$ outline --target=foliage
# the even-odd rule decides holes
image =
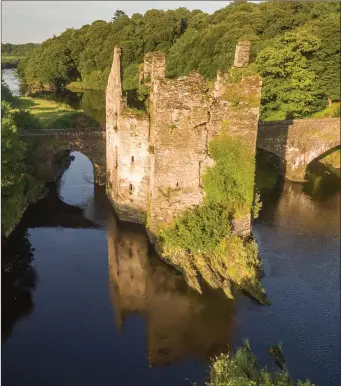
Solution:
[[[202,279],[213,288],[221,288],[229,298],[233,298],[237,290],[245,291],[262,303],[268,303],[267,297],[259,279],[261,265],[258,255],[257,245],[253,239],[243,240],[231,232],[230,219],[249,214],[252,209],[254,190],[254,182],[255,160],[248,150],[241,146],[239,141],[225,133],[214,138],[209,145],[209,151],[216,164],[208,170],[203,177],[205,196],[203,205],[187,210],[160,231],[158,237],[163,255],[170,264],[175,266],[182,271],[188,284],[197,291],[202,292]],[[258,193],[253,210],[255,218],[261,206]]]
[[[204,186],[206,194],[205,199],[208,203],[214,203],[225,207],[235,218],[246,214],[250,212],[252,206],[254,193],[254,184],[255,162],[253,155],[247,147],[241,145],[239,140],[232,137],[225,133],[215,137],[209,144],[209,154],[214,159],[215,163],[214,167],[209,169],[203,177]]]
[[[2,56],[1,59],[1,68],[16,68],[23,57],[9,56]]]
[[[118,9],[109,23],[99,20],[78,29],[69,28],[59,36],[47,40],[29,52],[28,56],[19,63],[18,71],[24,83],[30,87],[40,87],[44,84],[56,88],[62,88],[74,81],[84,89],[105,90],[112,61],[114,45],[122,46],[123,82],[124,90],[138,89],[138,66],[143,60],[145,54],[152,51],[160,51],[167,54],[167,76],[175,77],[188,74],[193,71],[198,71],[210,80],[215,79],[217,70],[228,72],[233,63],[235,46],[239,40],[249,39],[252,43],[251,61],[257,63],[264,77],[264,89],[262,103],[262,119],[281,119],[292,116],[304,117],[324,108],[327,103],[327,99],[340,100],[340,48],[338,39],[340,34],[340,4],[336,2],[285,2],[269,1],[258,4],[244,2],[233,2],[211,15],[206,14],[198,10],[190,11],[185,8],[165,11],[152,9],[142,15],[137,13],[129,17]],[[277,69],[283,67],[283,72],[279,73]],[[268,64],[271,71],[266,71]]]
[[[323,110],[312,115],[313,118],[335,118],[340,117],[340,102],[333,102],[327,107]]]
[[[6,56],[21,57],[25,56],[33,50],[39,46],[39,44],[33,43],[18,44],[2,43],[1,46],[1,51],[2,57]]]
[[[9,102],[13,102],[14,98],[7,84],[1,78],[1,100],[4,101]]]
[[[261,111],[262,119],[266,119],[274,113],[278,114],[285,119],[308,116],[319,108],[316,103],[321,97],[321,92],[314,87],[317,74],[313,70],[309,68],[307,57],[318,50],[321,41],[313,35],[308,34],[304,31],[298,32],[288,32],[274,40],[272,46],[262,50],[258,56],[256,62],[259,72],[264,78],[262,93]]]
[[[320,162],[324,163],[325,165],[330,166],[334,168],[339,168],[340,170],[341,164],[340,158],[341,154],[341,150],[339,148],[331,153],[320,159]]]
[[[296,386],[314,386],[308,379],[303,383],[300,379],[296,384],[290,377],[286,369],[281,369],[270,373],[266,368],[261,368],[256,357],[252,352],[248,341],[245,341],[243,346],[239,348],[234,354],[221,354],[212,361],[210,376],[210,380],[207,384],[207,386]]]
[[[180,248],[185,252],[194,254],[196,253],[212,251],[219,243],[222,239],[230,235],[229,216],[228,212],[222,206],[215,204],[208,205],[196,207],[194,210],[188,210],[180,217],[175,220],[173,227],[165,229],[160,235],[161,241],[167,243],[168,248]]]
[[[18,129],[39,129],[40,127],[40,122],[38,118],[32,114],[27,110],[21,110],[23,109],[19,110],[15,110],[13,113],[13,117],[16,125]]]
[[[19,140],[12,107],[8,102],[2,100],[1,109],[1,150],[2,154],[1,161],[1,167],[2,211],[2,225],[5,235],[15,226],[29,202],[35,201],[43,192],[44,184],[35,178],[32,163],[31,155],[28,151],[25,143]]]
[[[16,68],[21,60],[27,55],[34,49],[39,46],[38,44],[30,43],[14,45],[9,43],[4,43],[6,44],[1,44],[1,68]]]

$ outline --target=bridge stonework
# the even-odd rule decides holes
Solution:
[[[175,79],[165,79],[166,60],[163,53],[150,53],[146,55],[144,66],[139,75],[140,82],[150,87],[148,111],[136,113],[127,106],[127,99],[122,95],[121,78],[121,47],[115,47],[112,67],[106,92],[106,100],[107,180],[107,194],[121,220],[141,223],[146,222],[150,238],[154,242],[154,236],[162,226],[171,222],[175,217],[186,209],[201,203],[204,195],[202,180],[205,169],[214,163],[208,153],[208,142],[216,135],[226,130],[229,135],[239,138],[245,146],[249,147],[251,154],[255,154],[261,89],[261,80],[259,76],[247,76],[238,81],[232,80],[229,75],[218,72],[216,80],[212,88],[205,78],[197,73]],[[244,235],[250,234],[251,224],[251,215],[244,218],[234,219],[233,224],[237,233]],[[247,64],[248,60],[244,56],[243,63]]]
[[[340,118],[324,118],[322,119],[300,119],[288,121],[259,122],[257,144],[257,148],[265,150],[278,156],[281,162],[280,171],[283,176],[290,180],[301,182],[305,180],[305,175],[308,164],[330,150],[340,146]]]
[[[59,153],[66,150],[71,151],[77,151],[81,152],[89,158],[93,165],[94,171],[94,182],[99,185],[104,185],[106,181],[106,146],[105,131],[87,129],[80,131],[76,129],[50,130],[42,130],[24,130],[20,132],[19,136],[23,141],[35,141],[36,154],[35,161],[37,170],[41,178],[47,182],[55,180],[54,172],[56,157]]]

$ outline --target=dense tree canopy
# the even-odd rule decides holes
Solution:
[[[39,46],[39,44],[32,43],[18,44],[2,43],[1,46],[1,53],[2,55],[15,56],[21,57],[26,55],[35,48]]]
[[[84,88],[101,90],[105,89],[113,54],[113,47],[118,43],[122,48],[122,57],[124,72],[124,89],[132,89],[137,87],[137,68],[146,53],[152,51],[160,51],[167,54],[167,76],[176,76],[185,75],[192,71],[198,71],[209,79],[214,79],[218,70],[225,71],[232,65],[236,43],[243,38],[252,41],[252,55],[251,60],[256,62],[265,84],[262,102],[262,118],[280,119],[284,117],[307,116],[326,107],[328,99],[340,100],[340,2],[285,2],[269,1],[258,4],[243,2],[233,3],[209,16],[199,10],[190,11],[185,8],[165,11],[152,9],[142,15],[137,13],[129,17],[122,11],[117,10],[109,22],[98,20],[79,29],[68,29],[59,36],[47,40],[34,50],[19,64],[19,72],[25,84],[30,85],[39,83],[62,89],[69,82],[76,82]]]

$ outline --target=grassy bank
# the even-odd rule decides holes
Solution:
[[[327,107],[323,110],[316,113],[312,115],[312,118],[335,118],[340,117],[340,102],[333,102]]]
[[[18,65],[21,59],[23,59],[23,57],[19,56],[14,56],[2,55],[1,60],[1,68],[5,68],[3,69],[10,68],[16,68]]]
[[[82,128],[91,128],[100,126],[97,122],[82,112],[84,111],[75,111],[69,106],[65,104],[47,99],[27,97],[19,97],[14,104],[15,109],[16,119],[19,128],[30,128],[35,129],[39,128],[46,129],[59,129]]]
[[[320,162],[324,164],[333,168],[340,169],[341,165],[340,164],[341,150],[339,149],[338,149],[321,159]]]

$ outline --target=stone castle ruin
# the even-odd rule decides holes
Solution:
[[[207,167],[212,166],[214,162],[208,154],[208,143],[215,136],[225,130],[232,136],[237,138],[255,154],[261,90],[261,79],[258,75],[236,77],[218,71],[215,82],[211,83],[198,73],[173,79],[166,79],[166,58],[163,53],[153,52],[146,55],[139,73],[139,82],[149,88],[148,111],[140,111],[130,108],[122,91],[121,48],[116,45],[106,92],[106,141],[107,163],[107,189],[108,195],[118,215],[121,220],[146,224],[152,240],[162,225],[168,224],[178,215],[186,209],[201,203],[204,195],[202,177]],[[240,42],[236,49],[234,66],[236,71],[242,71],[249,63],[250,43]],[[243,235],[250,234],[251,215],[244,218],[234,219],[233,226],[236,233]]]

